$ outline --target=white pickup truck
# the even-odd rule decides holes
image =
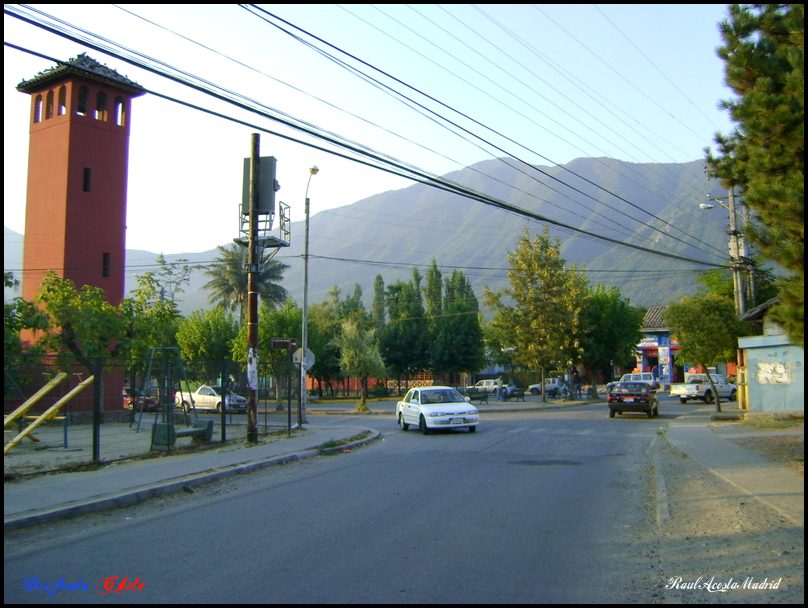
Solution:
[[[495,393],[498,387],[504,387],[508,385],[502,383],[501,379],[487,379],[478,381],[475,385],[466,387],[466,391],[470,390],[468,389],[479,391],[485,391],[490,394]]]
[[[681,403],[685,403],[689,400],[701,400],[706,403],[713,401],[713,396],[712,387],[706,374],[690,374],[686,376],[686,383],[671,384],[669,393],[673,397],[678,397]],[[717,392],[720,399],[726,399],[733,402],[736,399],[737,389],[736,385],[727,382],[724,376],[712,374],[711,376]]]

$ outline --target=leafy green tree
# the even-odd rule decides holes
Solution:
[[[699,276],[698,281],[703,287],[702,292],[715,294],[730,299],[734,299],[734,287],[731,271],[727,269],[712,269],[704,272]],[[757,288],[755,298],[748,302],[748,308],[752,308],[765,302],[776,296],[778,291],[773,273],[767,268],[756,264],[754,269]]]
[[[205,381],[209,382],[220,374],[223,362],[231,362],[232,343],[238,334],[239,325],[223,307],[217,306],[212,309],[205,311],[196,311],[187,318],[180,322],[176,336],[182,360],[187,362],[189,369],[194,369],[198,373],[204,374]]]
[[[359,323],[363,328],[369,325],[370,318],[366,310],[362,300],[363,294],[361,286],[356,282],[352,295],[348,296],[341,302],[339,307],[341,319],[352,319]]]
[[[186,258],[178,258],[175,262],[169,263],[161,252],[156,259],[158,267],[157,271],[149,271],[139,276],[148,277],[139,288],[147,285],[151,293],[148,295],[153,299],[158,299],[176,304],[190,282],[192,268]]]
[[[516,349],[515,360],[527,368],[540,370],[542,386],[547,366],[569,368],[580,355],[580,327],[584,293],[577,272],[568,270],[560,254],[560,241],[550,239],[549,229],[545,228],[544,232],[531,240],[526,230],[520,238],[516,250],[508,255],[510,268],[507,272],[511,286],[498,292],[485,288],[485,302],[494,313],[493,322],[503,331],[512,336]]]
[[[780,303],[771,311],[795,344],[804,345],[804,4],[757,4],[753,5],[730,5],[728,19],[720,24],[724,44],[717,52],[725,62],[725,80],[738,97],[723,103],[737,126],[729,135],[716,135],[717,155],[706,149],[708,164],[728,187],[741,187],[746,205],[754,211],[758,221],[745,228],[760,253],[786,270],[786,276],[779,280]]]
[[[333,397],[333,382],[341,378],[340,355],[337,339],[341,330],[341,323],[336,309],[327,302],[323,302],[309,307],[308,317],[309,321],[308,346],[315,355],[315,364],[309,371],[309,375],[317,380],[320,396],[323,396],[323,387],[325,387]]]
[[[206,273],[211,278],[205,286],[210,291],[209,300],[227,311],[239,313],[239,320],[243,323],[246,315],[248,271],[245,249],[236,243],[232,243],[228,246],[219,246],[219,260],[207,268]],[[261,256],[257,282],[259,301],[267,304],[272,308],[282,304],[288,296],[286,289],[281,286],[284,272],[289,266],[271,258],[272,253],[264,251]]]
[[[373,322],[375,327],[380,331],[384,326],[386,321],[385,304],[385,286],[383,277],[379,274],[375,277],[374,286],[374,294],[371,313]]]
[[[290,353],[286,350],[276,350],[272,348],[272,339],[294,339],[298,345],[302,345],[302,310],[290,297],[280,306],[271,308],[267,303],[262,303],[258,318],[258,352],[259,368],[264,373],[268,373],[275,379],[276,397],[280,403],[283,390],[287,383],[287,375],[291,373],[293,393],[299,390],[299,368],[290,369]],[[237,336],[232,343],[232,359],[246,366],[248,347],[248,328],[242,325]],[[312,339],[317,337],[310,332],[308,337],[310,349],[314,352]]]
[[[21,330],[42,330],[48,328],[48,317],[32,303],[17,296],[9,302],[4,302],[4,372],[6,380],[15,378],[14,382],[4,382],[4,394],[11,394],[11,390],[19,377],[18,371],[21,365],[27,362],[30,357],[38,356],[40,349],[32,347],[24,349],[21,340]],[[4,287],[13,288],[18,286],[18,282],[14,277],[12,273],[4,271]]]
[[[443,308],[443,288],[442,275],[437,266],[437,261],[433,258],[432,263],[428,269],[426,275],[426,285],[424,289],[426,314],[433,320],[442,317]]]
[[[340,364],[344,375],[357,377],[361,379],[363,387],[361,400],[357,407],[358,411],[367,411],[368,377],[373,376],[382,376],[385,372],[385,366],[379,351],[375,329],[363,330],[355,319],[347,319],[342,324],[342,330],[338,340],[340,351]]]
[[[643,311],[631,306],[628,300],[622,298],[618,288],[606,288],[600,285],[589,291],[583,314],[582,346],[583,350],[582,360],[587,370],[594,372],[599,370],[610,379],[612,364],[634,361],[636,347],[642,336],[640,329],[643,318]],[[592,379],[591,384],[597,383],[597,379]]]
[[[45,351],[57,353],[61,365],[67,365],[66,355],[70,355],[89,371],[93,370],[95,360],[116,355],[126,340],[126,322],[119,309],[108,302],[102,288],[86,285],[77,291],[74,282],[48,271],[43,279],[37,298],[48,318],[47,327],[41,334],[37,342]]]
[[[124,299],[119,307],[127,325],[127,340],[125,353],[130,361],[128,368],[130,386],[137,386],[137,376],[144,371],[150,349],[161,348],[172,348],[177,346],[176,336],[181,319],[176,302],[176,296],[183,291],[190,278],[190,266],[177,273],[172,273],[172,267],[165,264],[165,260],[161,256],[157,259],[163,269],[160,273],[147,272],[137,276],[137,286],[130,297]]]
[[[665,323],[671,329],[671,335],[678,339],[680,347],[676,357],[679,364],[694,363],[702,365],[706,369],[719,363],[734,360],[736,354],[738,337],[749,334],[750,330],[747,324],[737,319],[733,300],[713,294],[705,294],[696,296],[685,297],[679,302],[668,306],[664,314]],[[708,372],[708,378],[712,387],[712,393],[715,397],[716,411],[721,412],[719,397],[712,378]]]
[[[397,281],[387,287],[385,298],[388,320],[380,335],[380,350],[386,364],[399,380],[425,368],[428,364],[429,334],[429,326],[424,309],[420,291],[415,280],[411,282]]]
[[[431,318],[432,334],[430,352],[430,365],[436,374],[441,372],[449,374],[449,384],[457,384],[459,372],[473,372],[483,367],[485,362],[485,349],[478,302],[470,284],[462,272],[456,270],[444,282],[443,297],[439,307],[433,303],[429,308],[440,313]],[[430,281],[428,274],[427,285],[428,294]]]

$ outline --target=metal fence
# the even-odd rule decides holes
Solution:
[[[191,393],[203,384],[246,395],[246,365],[217,361],[180,361],[175,349],[156,349],[141,359],[124,361],[112,358],[94,361],[90,368],[75,363],[66,365],[51,357],[40,357],[4,369],[4,473],[7,478],[147,456],[153,453],[218,448],[225,442],[244,440],[247,434],[246,412],[240,410],[224,411],[193,406],[184,412],[176,392]],[[272,378],[267,367],[259,367],[259,386],[257,404],[259,436],[287,432],[298,423],[298,376],[291,362],[285,379]],[[60,379],[33,403],[33,399],[58,375]],[[170,425],[169,433],[155,435],[155,429],[165,430]],[[78,388],[83,381],[87,388]]]

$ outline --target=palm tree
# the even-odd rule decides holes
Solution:
[[[234,311],[238,310],[241,322],[245,317],[247,299],[247,276],[246,249],[235,243],[226,246],[219,246],[219,260],[207,268],[205,272],[212,279],[204,286],[210,290],[209,301],[214,304],[222,306],[225,310]],[[261,256],[258,277],[258,296],[268,305],[274,309],[288,298],[287,290],[280,285],[288,265],[272,259],[271,254],[264,252]]]

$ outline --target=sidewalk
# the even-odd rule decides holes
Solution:
[[[109,462],[111,449],[101,453],[106,462],[99,469],[34,476],[4,483],[4,527],[6,531],[66,517],[133,505],[155,497],[185,490],[230,476],[253,471],[261,468],[312,457],[335,450],[350,449],[377,439],[379,434],[361,426],[333,428],[309,424],[302,430],[295,430],[289,438],[286,433],[261,438],[256,446],[246,444],[246,427],[228,426],[228,439],[240,438],[220,446],[194,452],[178,449],[172,453],[152,458],[127,459]],[[109,445],[111,433],[130,437],[129,443],[113,443],[119,447],[116,452],[132,448],[132,443],[139,443],[138,454],[147,449],[150,436],[148,430],[135,433],[125,424],[103,426]],[[73,450],[80,450],[79,437],[88,437],[88,429],[71,428]],[[41,451],[51,460],[58,459],[64,450],[58,445]],[[361,438],[333,449],[325,446],[355,438]]]
[[[735,445],[730,439],[738,436],[714,431],[709,426],[710,412],[677,418],[668,428],[665,438],[670,444],[742,492],[753,497],[767,505],[798,526],[804,527],[804,477],[797,472],[783,465],[775,463],[752,451]],[[747,432],[740,436],[746,437],[763,436],[804,434],[804,426],[797,430]]]
[[[147,450],[150,437],[148,429],[135,432],[126,424],[105,425],[102,431],[106,440],[102,447],[101,457],[105,464],[99,469],[37,476],[4,483],[4,530],[9,530],[69,516],[136,504],[148,499],[245,472],[318,455],[326,442],[348,440],[366,432],[370,433],[356,442],[336,449],[350,449],[377,439],[379,434],[359,425],[336,428],[317,425],[317,415],[352,415],[353,405],[324,407],[313,404],[309,407],[310,418],[305,430],[265,437],[255,447],[245,444],[245,426],[236,424],[228,427],[228,439],[242,439],[201,451],[182,450],[157,458],[131,459]],[[804,527],[804,477],[739,446],[709,429],[710,412],[695,412],[671,421],[664,437],[669,443],[745,493],[754,496],[799,526]],[[90,433],[77,427],[70,427],[69,448],[62,447],[61,428],[52,426],[48,449],[39,450],[32,446],[4,459],[6,465],[21,457],[40,458],[55,468],[74,451],[85,449]],[[528,402],[493,402],[477,407],[482,413],[551,410],[582,405],[584,401]],[[393,416],[394,402],[370,403],[371,413]],[[121,442],[110,441],[112,432],[120,434]],[[115,461],[116,456],[129,459]]]

